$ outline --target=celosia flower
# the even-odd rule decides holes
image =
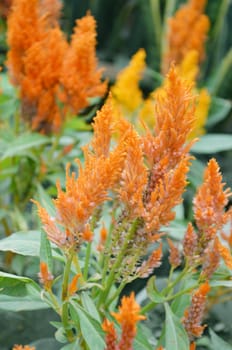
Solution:
[[[232,269],[232,257],[231,252],[227,247],[223,246],[217,236],[215,239],[215,245],[220,255],[224,261],[226,265],[229,269]]]
[[[40,265],[40,271],[38,275],[39,277],[40,282],[43,286],[45,290],[49,290],[51,288],[53,279],[54,279],[54,276],[49,272],[47,264],[45,262],[41,262]]]
[[[38,6],[39,0],[14,0],[10,14],[8,18],[8,31],[7,36],[9,48],[8,55],[8,66],[10,74],[12,80],[16,85],[20,84],[22,77],[24,73],[24,59],[26,51],[36,42],[41,39],[44,33],[44,28],[40,19],[38,11]]]
[[[24,345],[14,345],[13,349],[11,350],[36,350],[35,347],[32,347],[28,345],[22,346]]]
[[[206,169],[204,173],[204,180],[203,184],[199,187],[196,195],[193,201],[194,205],[193,209],[196,222],[197,226],[199,230],[199,243],[198,243],[200,251],[204,250],[209,242],[215,237],[217,230],[220,230],[225,223],[227,219],[227,214],[223,211],[228,202],[228,198],[231,194],[229,188],[224,190],[225,183],[222,183],[222,178],[219,167],[215,159],[211,159],[208,164]]]
[[[116,81],[114,85],[111,89],[113,97],[115,101],[116,106],[123,109],[121,110],[127,114],[135,112],[142,104],[143,100],[142,92],[139,87],[139,81],[141,80],[143,71],[144,71],[146,65],[145,62],[145,57],[146,55],[144,50],[140,49],[132,58],[128,66],[121,71],[117,76]]]
[[[106,228],[105,227],[104,222],[103,225],[100,231],[100,240],[98,245],[97,248],[98,251],[102,251],[104,249],[104,245],[106,241],[108,233]]]
[[[139,136],[132,126],[132,125],[128,123],[127,139],[126,146],[127,151],[124,165],[120,181],[120,186],[118,191],[120,200],[124,203],[128,212],[129,219],[134,217],[142,216],[144,212],[143,199],[144,190],[147,183],[147,170],[144,164],[142,151],[141,146],[141,140]]]
[[[196,337],[200,337],[206,325],[201,326],[202,319],[204,314],[205,307],[207,295],[210,291],[210,287],[208,283],[207,282],[203,284],[202,284],[193,294],[190,306],[185,312],[184,316],[183,321],[182,321],[190,340],[192,340]]]
[[[34,43],[27,51],[24,60],[24,75],[22,79],[21,86],[22,112],[24,119],[32,121],[32,129],[42,129],[47,133],[51,131],[56,132],[59,130],[63,119],[57,103],[57,94],[59,86],[59,82],[64,55],[67,49],[68,45],[64,36],[60,29],[57,27],[48,31],[44,39]]]
[[[125,296],[122,298],[118,313],[112,312],[112,314],[116,320],[117,320],[121,327],[121,337],[117,345],[117,338],[115,330],[113,323],[112,323],[107,320],[105,320],[102,327],[107,333],[106,338],[106,343],[107,345],[106,350],[132,350],[133,343],[136,333],[136,325],[138,321],[146,319],[144,315],[139,315],[140,308],[139,304],[135,300],[134,292],[129,297]]]
[[[106,346],[105,350],[118,350],[117,343],[117,334],[114,325],[114,323],[109,321],[108,319],[105,319],[102,325],[102,328],[105,333],[106,331],[106,335],[105,340]]]
[[[152,274],[153,270],[161,265],[162,251],[162,244],[160,244],[160,245],[157,249],[152,252],[148,259],[149,260],[144,261],[140,267],[137,270],[138,277],[143,278],[145,278]]]
[[[84,17],[76,21],[76,26],[73,33],[70,46],[64,58],[63,66],[60,79],[63,91],[60,96],[67,109],[70,109],[72,113],[77,113],[82,109],[89,105],[88,99],[92,97],[105,95],[106,87],[106,82],[101,82],[102,70],[97,68],[96,47],[96,23],[93,17],[89,13]]]
[[[54,202],[56,212],[55,217],[51,217],[41,205],[37,203],[39,215],[49,239],[60,247],[69,249],[71,247],[79,248],[82,241],[87,239],[88,241],[92,238],[92,234],[89,228],[89,220],[95,209],[105,201],[108,197],[108,190],[113,188],[115,184],[119,180],[125,158],[125,144],[124,139],[120,139],[118,144],[115,149],[111,150],[107,156],[102,153],[97,146],[100,143],[96,140],[84,149],[85,159],[85,164],[84,168],[78,161],[79,167],[79,174],[77,178],[75,172],[69,173],[70,165],[67,165],[66,172],[66,188],[63,192],[59,183],[57,183],[58,195]],[[107,117],[105,111],[108,110],[105,106],[97,115],[95,120],[98,125],[96,128],[98,137],[104,132],[98,129],[102,125],[103,130],[106,124],[97,122]]]
[[[169,261],[172,267],[174,268],[178,267],[181,263],[181,257],[179,249],[176,247],[171,239],[167,238],[167,243],[168,241],[170,255],[169,256]]]
[[[217,237],[216,237],[213,243],[208,246],[205,250],[203,258],[203,261],[201,275],[205,280],[209,280],[218,267],[220,262],[220,253],[219,248],[217,242]]]
[[[197,240],[198,238],[196,232],[195,232],[192,224],[190,223],[189,223],[184,237],[183,244],[183,249],[184,255],[187,259],[191,261],[196,253],[197,245]]]
[[[168,70],[171,62],[178,64],[182,61],[187,52],[195,49],[198,53],[199,61],[204,59],[204,46],[209,28],[210,24],[207,16],[203,14],[205,6],[206,0],[189,0],[188,3],[182,6],[169,21],[168,35],[167,42],[167,50],[164,57],[162,64],[162,69],[165,74]]]

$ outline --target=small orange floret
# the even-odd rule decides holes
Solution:
[[[191,303],[190,307],[186,310],[184,315],[183,324],[188,334],[190,340],[192,340],[196,337],[200,337],[203,331],[206,326],[205,325],[201,326],[201,322],[204,314],[206,299],[206,297],[210,290],[210,286],[209,286],[208,282],[205,282],[196,290],[192,297]]]
[[[24,345],[14,345],[13,349],[11,350],[36,350],[35,347],[32,347],[28,345],[22,346]]]
[[[78,273],[78,274],[75,275],[70,283],[68,287],[68,291],[69,295],[71,295],[75,294],[78,289],[77,285],[79,278],[82,275]]]
[[[51,288],[52,282],[54,278],[52,274],[49,272],[47,264],[45,262],[41,262],[40,265],[40,271],[38,275],[40,280],[40,282],[44,287],[47,290]]]
[[[222,245],[217,236],[215,239],[215,243],[220,255],[224,261],[227,267],[232,270],[232,257],[230,249]]]
[[[106,332],[106,338],[105,340],[106,346],[105,350],[117,350],[117,342],[116,344],[117,339],[117,335],[113,322],[111,322],[107,319],[104,319],[102,326],[103,331]]]

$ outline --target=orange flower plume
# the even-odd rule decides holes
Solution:
[[[89,14],[81,19],[76,21],[76,26],[73,33],[70,47],[65,57],[60,80],[63,88],[62,101],[70,108],[72,113],[78,113],[83,108],[89,105],[88,99],[95,96],[103,96],[106,90],[106,83],[101,81],[102,69],[97,69],[96,46],[96,23],[93,17]]]
[[[217,231],[220,230],[227,220],[228,215],[223,211],[228,202],[228,197],[231,196],[230,189],[223,190],[225,185],[222,181],[222,176],[218,165],[215,159],[211,159],[208,164],[204,174],[204,180],[203,184],[199,187],[196,195],[193,202],[194,204],[194,214],[197,226],[199,230],[199,244],[201,249],[205,249],[207,245],[215,236]]]
[[[112,314],[116,320],[117,320],[121,327],[121,337],[117,346],[116,341],[116,334],[113,323],[112,323],[107,320],[104,321],[103,326],[103,330],[107,332],[106,339],[106,343],[107,345],[106,350],[132,350],[133,343],[136,333],[136,325],[140,320],[144,320],[146,316],[139,315],[140,307],[138,303],[136,302],[135,297],[133,292],[129,297],[125,296],[122,298],[118,313],[112,312]]]
[[[204,8],[205,8],[206,0],[189,0],[187,4],[182,6],[176,13],[174,17],[169,20],[167,51],[165,54],[164,59],[162,65],[163,65],[162,69],[165,74],[168,70],[171,62],[175,62],[175,64],[180,64],[187,52],[194,50],[198,52],[198,56],[200,61],[204,59],[205,54],[204,50],[204,46],[207,36],[208,31],[210,26],[209,20],[207,16],[203,14]]]
[[[45,262],[41,262],[40,265],[40,271],[38,275],[39,277],[40,282],[43,286],[45,290],[49,290],[51,288],[52,282],[54,278],[52,274],[49,272],[47,264]]]
[[[46,133],[59,131],[68,112],[76,113],[89,105],[89,98],[104,95],[106,88],[106,83],[101,81],[102,69],[97,69],[96,46],[96,24],[94,18],[89,14],[78,21],[69,46],[59,26],[61,4],[60,0],[33,0],[29,1],[21,0],[14,0],[8,23],[8,43],[9,47],[8,58],[8,66],[13,83],[19,87],[20,96],[22,100],[22,117],[30,123],[33,129],[40,130]]]
[[[188,334],[190,340],[192,341],[196,337],[200,337],[203,331],[206,326],[205,325],[201,326],[201,322],[204,314],[205,307],[207,295],[210,291],[210,287],[208,283],[207,282],[203,284],[202,284],[193,294],[190,307],[185,311],[185,314],[182,322]]]
[[[118,182],[122,169],[125,157],[125,147],[123,138],[116,147],[106,156],[102,154],[98,147],[99,143],[97,142],[90,143],[90,145],[85,147],[84,151],[85,157],[85,164],[84,168],[78,161],[79,169],[79,174],[77,178],[75,172],[69,173],[70,165],[67,165],[66,174],[66,188],[63,192],[59,183],[57,184],[58,194],[57,199],[53,200],[56,210],[56,216],[52,218],[42,206],[37,202],[39,215],[49,239],[62,248],[76,247],[78,249],[83,239],[89,240],[89,225],[88,221],[96,208],[104,202],[108,197],[108,190],[113,188],[116,182]],[[110,109],[111,100],[97,115],[95,119],[97,133],[102,134],[104,129],[106,133],[105,124],[99,121],[106,118],[111,118]],[[98,130],[102,124],[103,130]],[[108,130],[110,134],[110,126]]]
[[[35,347],[32,347],[28,345],[22,346],[24,345],[14,345],[13,349],[11,350],[36,350]]]

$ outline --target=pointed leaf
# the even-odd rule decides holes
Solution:
[[[213,350],[220,350],[218,349],[225,350],[232,350],[232,345],[226,342],[222,339],[211,329],[208,331],[210,332],[211,340],[211,345],[210,349]]]
[[[162,303],[166,300],[165,299],[162,295],[157,289],[155,285],[155,276],[152,276],[149,280],[147,286],[147,292],[148,296],[153,302],[158,303]]]
[[[166,312],[165,326],[166,330],[165,335],[165,349],[168,350],[189,350],[189,342],[187,334],[179,318],[174,315],[170,307],[166,302],[165,305],[165,314]]]
[[[231,150],[232,148],[232,135],[224,134],[209,134],[202,136],[198,142],[194,144],[192,148],[191,147],[192,152],[202,154],[210,154],[225,151]]]
[[[105,347],[105,343],[103,337],[103,331],[102,331],[100,323],[99,323],[95,320],[76,303],[72,301],[71,305],[77,314],[79,321],[81,332],[82,335],[85,341],[88,345],[90,349],[94,349],[103,350]]]
[[[13,140],[8,144],[6,149],[2,157],[2,159],[19,155],[26,151],[27,151],[32,148],[47,144],[51,141],[49,138],[43,135],[35,133],[26,133],[28,134],[23,134]]]
[[[81,298],[82,304],[86,311],[91,314],[91,316],[95,319],[100,323],[101,321],[99,314],[93,301],[90,297],[87,292],[82,292],[81,294]]]
[[[20,231],[15,233],[14,233],[8,237],[4,238],[5,239],[0,240],[0,251],[9,251],[14,252],[18,254],[29,256],[39,256],[40,254],[40,232],[38,231],[30,231],[26,232]]]

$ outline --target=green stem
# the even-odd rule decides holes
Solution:
[[[227,54],[222,61],[215,78],[213,81],[210,81],[210,84],[207,84],[209,90],[211,94],[216,95],[217,95],[218,92],[224,80],[231,69],[232,65],[232,49],[230,49]]]
[[[71,268],[73,258],[74,254],[74,250],[73,250],[67,255],[67,259],[64,271],[62,287],[62,303],[63,301],[62,308],[62,313],[61,317],[64,328],[66,332],[67,339],[71,342],[73,339],[73,333],[71,329],[70,330],[69,319],[69,314],[68,295],[68,289],[69,279]]]
[[[161,40],[161,36],[162,28],[161,23],[160,6],[160,0],[150,0],[150,2],[152,17],[153,21],[154,29],[156,40],[157,45],[160,51]]]
[[[166,3],[164,16],[163,25],[162,37],[161,46],[161,65],[162,65],[164,60],[164,56],[167,51],[168,43],[168,19],[173,15],[176,5],[176,0],[167,0]]]
[[[87,280],[88,276],[89,267],[91,252],[92,243],[90,241],[87,245],[86,254],[85,261],[84,270],[83,274],[84,280]]]
[[[119,297],[120,294],[126,285],[126,282],[123,282],[116,290],[115,292],[105,305],[107,309],[108,307],[109,306],[110,306],[113,301],[118,297]]]
[[[140,314],[144,314],[150,311],[156,307],[159,303],[151,302],[149,303],[142,308],[141,307]]]
[[[135,219],[126,237],[125,238],[123,245],[119,254],[114,264],[111,269],[110,273],[107,280],[105,289],[102,293],[101,298],[100,296],[98,306],[100,306],[104,300],[105,302],[112,285],[115,278],[115,273],[116,271],[120,266],[123,260],[127,248],[130,241],[133,237],[137,229],[140,222],[139,218]]]

